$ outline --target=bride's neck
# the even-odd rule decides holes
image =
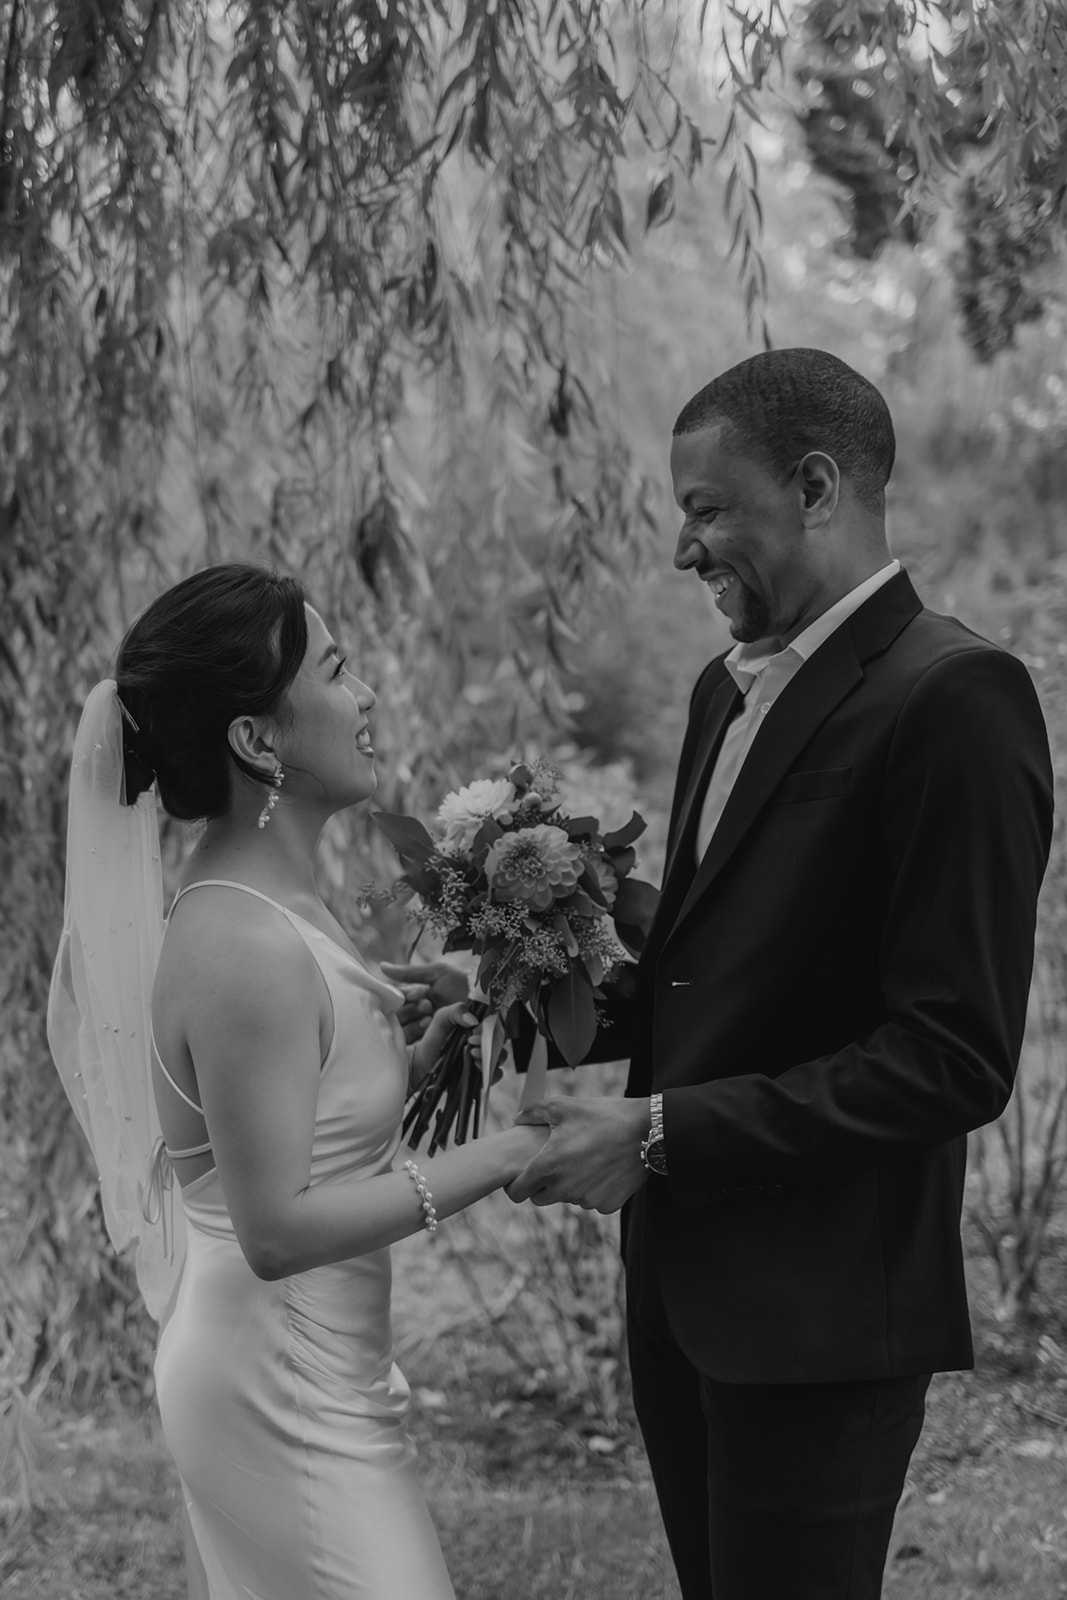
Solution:
[[[293,808],[284,808],[279,803],[264,828],[258,827],[256,818],[222,817],[207,822],[187,863],[186,876],[231,876],[273,892],[273,897],[318,895],[314,874],[314,858],[321,826],[313,826]]]

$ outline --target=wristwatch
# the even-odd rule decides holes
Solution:
[[[647,1171],[660,1175],[666,1175],[667,1168],[662,1107],[662,1093],[652,1094],[650,1104],[651,1124],[650,1131],[642,1143],[640,1151],[642,1161]]]

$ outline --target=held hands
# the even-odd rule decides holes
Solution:
[[[615,1211],[648,1180],[639,1150],[650,1126],[649,1099],[576,1098],[554,1099],[520,1109],[516,1121],[521,1124],[539,1123],[552,1129],[547,1142],[505,1191],[516,1202],[530,1198],[536,1206],[565,1201],[606,1214]]]

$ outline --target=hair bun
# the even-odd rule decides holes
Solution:
[[[128,725],[124,728],[123,749],[123,756],[126,805],[133,805],[145,791],[151,788],[156,779],[155,769],[135,743],[137,738]]]
[[[123,737],[128,802],[132,804],[153,782],[163,809],[176,820],[191,821],[224,816],[231,806],[236,776],[270,788],[270,778],[231,750],[227,731],[238,716],[277,717],[307,651],[307,621],[302,586],[294,579],[251,565],[237,563],[210,567],[186,577],[151,603],[127,632],[116,658],[115,679],[125,718]]]

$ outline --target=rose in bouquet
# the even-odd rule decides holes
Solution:
[[[377,812],[374,819],[400,856],[406,885],[416,894],[413,915],[442,939],[444,952],[470,950],[478,959],[476,987],[484,999],[472,1007],[478,1015],[497,1014],[503,1033],[515,1039],[525,1033],[525,1018],[532,1018],[538,1031],[572,1067],[585,1057],[595,1038],[601,986],[642,949],[659,891],[631,875],[637,858],[633,846],[646,826],[636,811],[624,827],[605,833],[594,815],[571,816],[564,808],[558,771],[541,761],[515,764],[504,779],[479,779],[446,797],[438,810],[435,834],[407,816]],[[403,1130],[416,1148],[436,1112],[430,1154],[453,1132],[456,1144],[477,1132],[492,1060],[484,1061],[482,1074],[475,1068],[465,1031],[458,1029],[409,1103]]]

